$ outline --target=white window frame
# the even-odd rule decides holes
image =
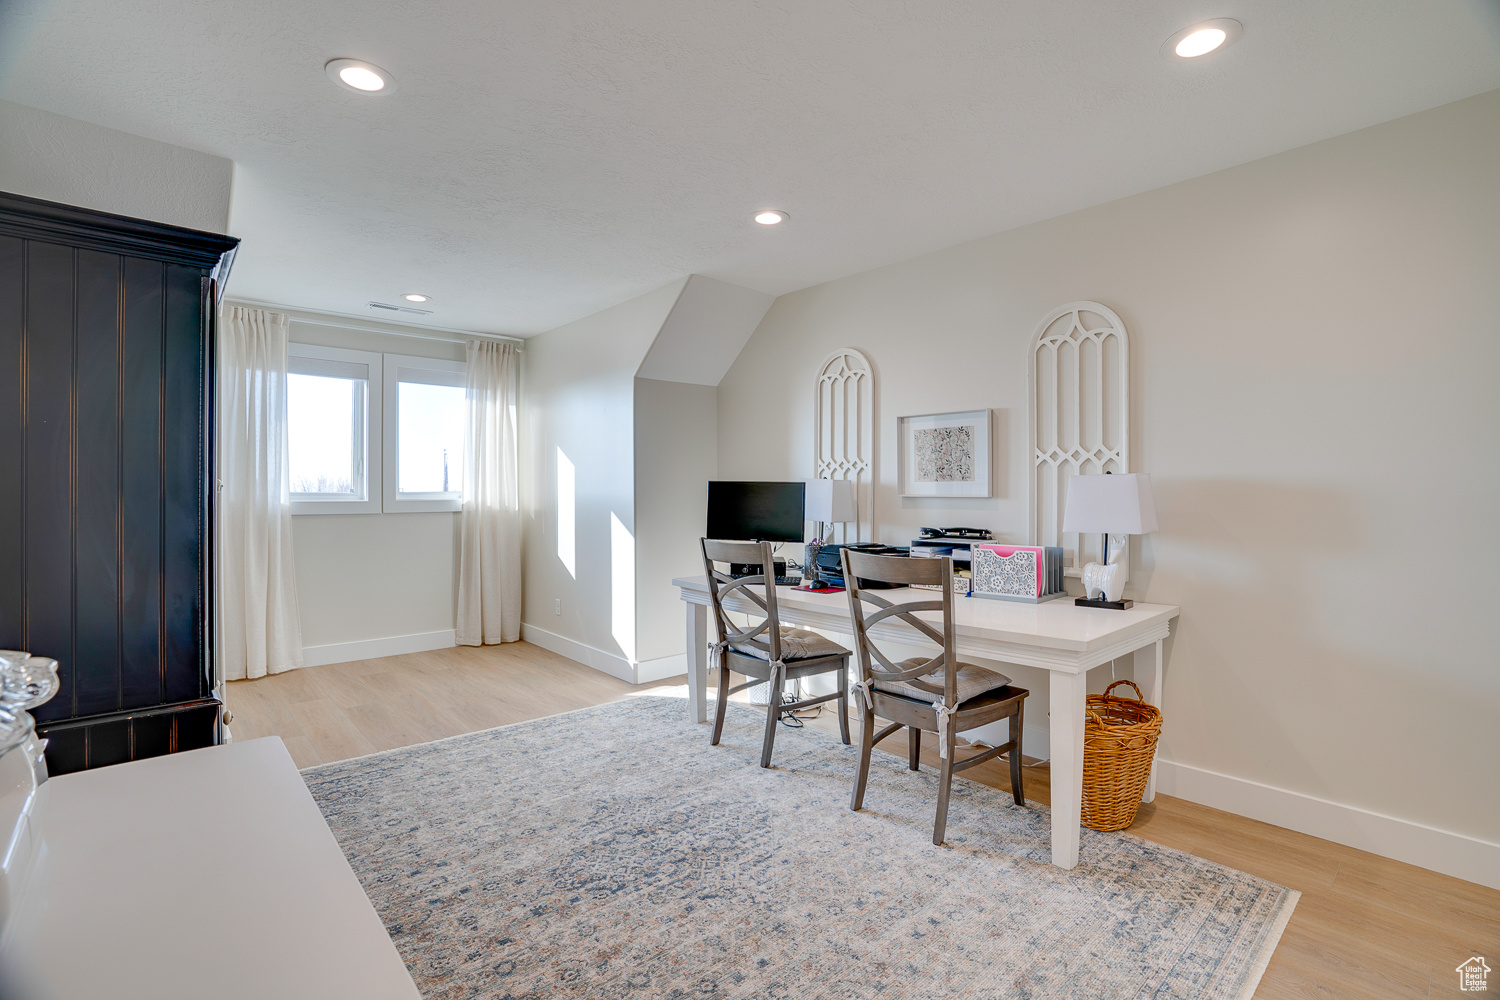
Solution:
[[[288,350],[289,373],[294,373],[294,359],[301,358],[367,365],[369,373],[365,393],[364,445],[363,450],[365,498],[357,500],[318,499],[314,494],[291,494],[290,507],[293,515],[321,514],[380,513],[382,509],[382,426],[383,354],[306,344],[290,344]]]
[[[426,493],[403,496],[399,490],[399,383],[402,370],[430,373],[434,376],[433,384],[464,386],[468,367],[465,362],[387,353],[384,357],[384,395],[386,403],[383,415],[384,429],[384,512],[389,513],[422,512],[458,512],[462,506],[462,490],[449,493]]]

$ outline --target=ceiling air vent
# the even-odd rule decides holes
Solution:
[[[409,307],[373,301],[369,301],[368,305],[371,309],[427,316],[432,314],[433,310]]]

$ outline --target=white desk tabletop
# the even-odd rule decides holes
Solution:
[[[979,598],[962,597],[955,600],[955,629],[964,636],[1087,653],[1112,645],[1124,634],[1145,630],[1177,617],[1181,611],[1177,606],[1138,603],[1126,611],[1078,607],[1066,598],[1039,604],[1029,604]],[[780,606],[830,614],[842,618],[847,625],[849,614],[846,593],[821,594],[779,586],[776,597]],[[683,591],[699,591],[707,598],[706,577],[698,576],[674,579],[672,583]],[[915,594],[930,594],[934,600],[941,596],[927,591],[898,590],[875,592],[896,601],[913,600]]]
[[[28,960],[45,994],[58,998],[106,997],[170,1000],[211,996],[231,1000],[358,997],[362,1000],[418,1000],[418,990],[279,738],[271,737],[59,776],[41,786],[35,814],[46,855],[26,891],[9,951]]]

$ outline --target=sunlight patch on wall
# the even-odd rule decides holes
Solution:
[[[575,467],[559,446],[556,451],[557,556],[572,577],[576,580],[575,476]]]
[[[611,516],[611,602],[612,634],[625,656],[633,660],[636,652],[635,579],[635,551],[633,535],[612,511]]]

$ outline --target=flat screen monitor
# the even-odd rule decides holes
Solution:
[[[804,538],[805,485],[801,482],[770,482],[710,481],[708,485],[707,538],[730,540],[761,540],[775,542],[801,542]]]

